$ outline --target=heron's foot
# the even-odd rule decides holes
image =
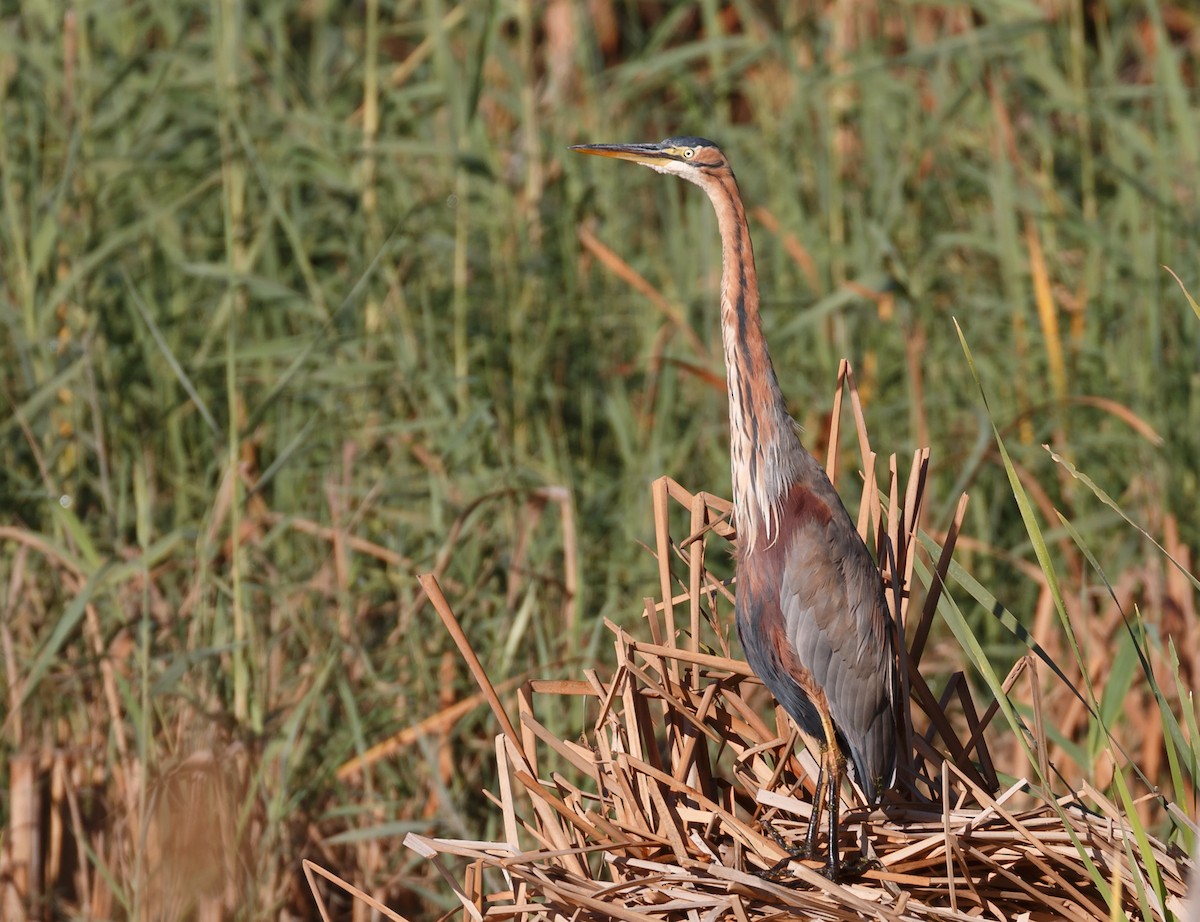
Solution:
[[[788,857],[784,859],[775,866],[777,868],[782,865],[786,865],[789,860],[796,859],[811,859],[814,855],[811,843],[806,840],[799,845],[789,843],[768,820],[762,820],[760,825],[769,838],[787,853]]]
[[[818,870],[820,874],[833,882],[841,882],[860,877],[869,870],[882,870],[883,866],[878,860],[860,856],[859,858],[843,860],[833,864],[827,864]]]
[[[813,870],[834,883],[842,883],[857,879],[868,871],[882,869],[882,865],[877,860],[861,857],[859,858],[839,861],[835,864],[826,864]],[[796,886],[805,883],[788,867],[793,860],[811,857],[806,855],[791,855],[781,860],[770,868],[756,873],[764,880],[791,886]]]
[[[782,859],[771,867],[764,870],[755,872],[756,876],[773,883],[787,883],[795,876],[789,871],[788,867],[793,858],[789,856]]]
[[[777,883],[784,883],[789,882],[795,877],[788,869],[788,865],[794,860],[811,859],[813,855],[811,845],[806,841],[799,845],[790,844],[779,832],[770,821],[763,819],[760,824],[764,832],[782,849],[786,852],[786,856],[768,869],[755,873],[766,880]]]

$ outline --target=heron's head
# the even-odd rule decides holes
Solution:
[[[647,166],[661,173],[674,174],[703,186],[706,179],[729,169],[728,162],[719,147],[712,141],[696,137],[674,137],[655,143],[615,144],[595,144],[572,146],[571,150],[581,153],[627,160]]]

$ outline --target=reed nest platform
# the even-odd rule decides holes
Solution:
[[[816,871],[817,862],[790,861],[768,876],[802,840],[811,808],[805,792],[815,775],[793,752],[794,739],[785,728],[766,724],[756,715],[763,690],[740,661],[635,639],[614,628],[618,669],[610,680],[529,682],[519,696],[519,727],[495,738],[501,786],[491,797],[503,817],[504,841],[482,842],[407,836],[406,845],[435,863],[459,899],[466,919],[616,919],[638,922],[787,919],[1103,919],[1111,917],[1096,877],[1122,892],[1130,917],[1140,918],[1138,891],[1148,892],[1151,871],[1142,865],[1132,830],[1112,803],[1094,791],[1031,805],[1030,785],[1020,782],[996,794],[948,760],[941,761],[942,802],[893,798],[878,808],[846,811],[844,851],[860,849],[877,864],[850,883],[833,884]],[[562,696],[589,696],[596,716],[574,741],[555,738],[536,717],[563,707]],[[1159,842],[1150,845],[1171,898],[1153,918],[1182,917],[1185,864]],[[460,880],[449,869],[467,864]]]
[[[1048,761],[1037,714],[1018,744],[1003,749],[1025,757],[998,771],[986,740],[1014,736],[996,704],[977,710],[962,672],[954,672],[935,695],[919,670],[967,502],[962,497],[953,520],[933,542],[919,528],[929,454],[917,451],[904,478],[893,456],[887,495],[875,489],[875,463],[848,367],[842,367],[828,444],[838,446],[842,391],[850,394],[860,445],[864,488],[858,514],[859,530],[876,549],[899,637],[901,771],[883,804],[865,809],[856,791],[843,793],[843,857],[864,859],[862,872],[836,884],[818,873],[819,862],[792,858],[806,831],[817,764],[798,744],[793,727],[731,645],[732,591],[705,566],[708,555],[730,553],[730,503],[662,479],[653,485],[660,598],[644,600],[642,624],[635,633],[609,623],[614,656],[604,669],[585,669],[577,680],[528,680],[507,704],[501,700],[434,577],[421,581],[495,715],[498,790],[484,793],[494,804],[504,834],[499,841],[469,841],[408,834],[404,844],[434,864],[458,900],[463,920],[625,920],[631,922],[803,919],[1107,919],[1118,906],[1131,918],[1182,919],[1188,863],[1178,851],[1151,838],[1113,801],[1088,785],[1059,797],[1045,793],[1062,782]],[[553,732],[565,713],[586,715],[568,736]],[[1004,688],[1037,671],[1024,660],[1010,674]],[[836,452],[831,449],[827,466],[836,474]]]

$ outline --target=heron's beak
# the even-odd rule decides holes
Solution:
[[[662,150],[660,145],[652,143],[640,144],[594,144],[573,146],[568,149],[580,153],[626,160],[647,165],[655,165],[672,158]]]

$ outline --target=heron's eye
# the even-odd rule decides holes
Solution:
[[[693,148],[688,148],[683,150],[683,158],[691,160],[694,156],[695,152]]]

